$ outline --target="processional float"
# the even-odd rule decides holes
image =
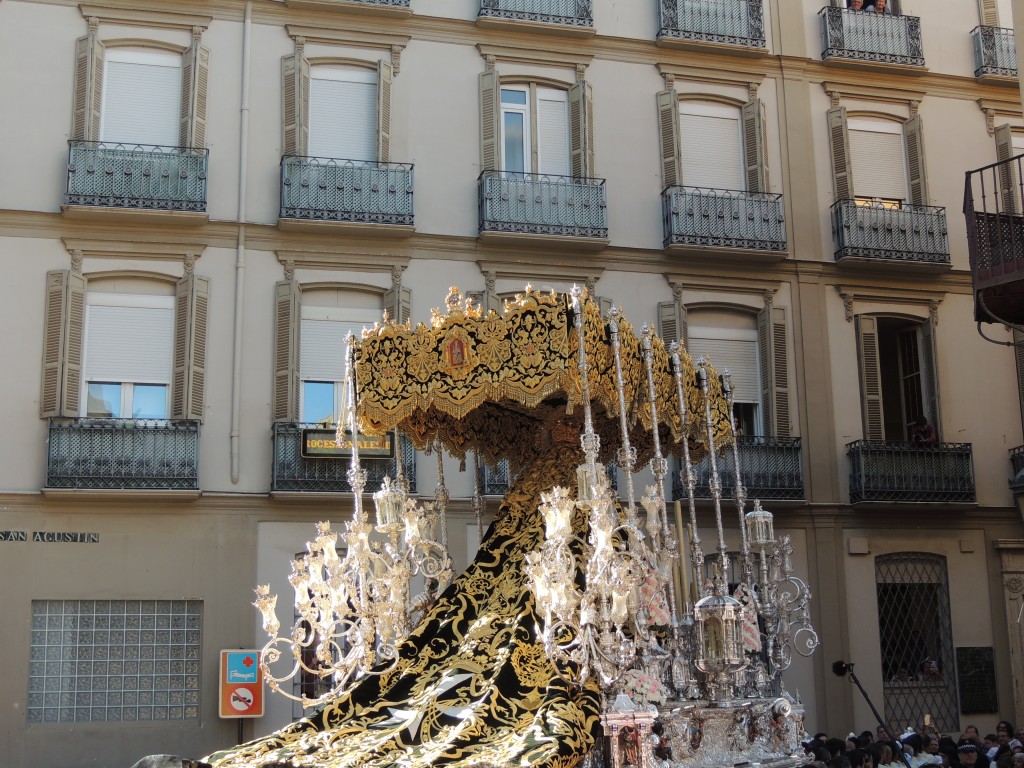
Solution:
[[[802,709],[782,684],[794,650],[808,656],[819,642],[809,619],[810,590],[793,572],[792,543],[774,535],[772,515],[755,501],[750,512],[740,475],[729,376],[642,328],[640,334],[613,308],[606,319],[584,290],[545,296],[528,289],[501,312],[483,313],[454,288],[429,326],[383,322],[349,342],[345,414],[338,437],[402,432],[418,449],[438,456],[438,486],[431,503],[412,498],[400,470],[373,494],[377,523],[372,526],[362,497],[367,483],[356,438],[352,440],[353,515],[341,535],[322,522],[305,555],[293,563],[296,621],[282,635],[274,594],[259,586],[256,600],[269,640],[263,652],[264,673],[274,690],[302,701],[309,715],[276,733],[203,759],[211,766],[552,766],[723,766],[745,761],[786,763],[803,738]],[[515,476],[474,562],[454,580],[447,545],[447,491],[440,457],[445,453],[493,466],[505,459]],[[718,452],[732,450],[741,551],[732,554],[725,543]],[[710,463],[710,493],[718,547],[707,563],[698,530],[695,460]],[[680,458],[690,520],[684,527],[677,502],[673,516],[664,494],[670,453]],[[633,476],[647,466],[654,480],[638,501]],[[609,463],[624,477],[622,493],[611,489]],[[480,520],[482,494],[472,496]]]

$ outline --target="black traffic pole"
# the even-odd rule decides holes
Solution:
[[[833,673],[840,677],[849,677],[859,690],[875,717],[879,725],[888,735],[892,744],[897,746],[899,754],[906,768],[911,768],[910,761],[889,725],[884,720],[872,702],[866,691],[853,671],[853,664],[838,660],[833,663],[832,668]]]

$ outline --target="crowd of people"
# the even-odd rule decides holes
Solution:
[[[880,13],[891,13],[891,9],[888,6],[887,0],[857,0],[847,0],[847,9],[855,11],[860,11]]]
[[[1024,768],[1024,727],[1017,729],[1008,721],[1000,721],[994,732],[981,737],[977,727],[969,724],[957,740],[948,734],[907,732],[894,739],[885,728],[879,726],[875,732],[867,730],[860,734],[850,733],[846,739],[831,737],[821,732],[803,744],[808,761],[802,768],[908,768],[920,768],[934,765],[946,768]]]

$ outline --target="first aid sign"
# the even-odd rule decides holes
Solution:
[[[220,674],[219,717],[224,718],[252,718],[264,716],[263,674],[260,664],[260,650],[222,650],[220,654]]]

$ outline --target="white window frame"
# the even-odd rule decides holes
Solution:
[[[132,419],[134,385],[160,385],[165,387],[165,419],[170,419],[171,376],[166,381],[133,376],[131,381],[115,381],[108,377],[92,377],[88,376],[89,336],[90,306],[113,306],[160,309],[175,311],[174,296],[138,294],[123,294],[86,291],[86,311],[83,323],[83,361],[81,382],[80,415],[88,418],[88,387],[90,383],[103,384],[116,384],[120,386],[120,418]],[[171,355],[173,364],[174,344],[172,335]],[[169,373],[173,376],[173,370]]]
[[[312,80],[319,80],[372,85],[374,92],[373,98],[375,107],[365,116],[372,141],[372,157],[338,157],[333,159],[349,160],[360,162],[378,162],[377,139],[379,128],[378,114],[380,107],[378,89],[378,70],[354,66],[323,64],[310,67],[310,100],[308,105],[310,134],[306,145],[311,147],[313,139],[315,100],[312,93]],[[310,156],[318,154],[309,149]]]
[[[735,146],[737,151],[736,178],[737,182],[734,186],[720,188],[746,192],[746,176],[744,166],[744,144],[742,111],[740,107],[706,101],[690,100],[680,100],[679,105],[680,126],[685,115],[710,117],[720,119],[734,120],[736,124]],[[682,156],[681,174],[683,185],[687,186],[708,188],[706,184],[691,184],[687,179],[687,171],[685,159],[686,147],[693,144],[694,137],[688,136],[686,131],[680,127],[680,151]]]
[[[524,174],[544,174],[541,170],[545,163],[545,148],[540,142],[539,130],[534,130],[540,119],[539,102],[543,100],[560,102],[564,105],[565,113],[564,155],[566,159],[565,173],[549,175],[571,176],[572,168],[572,148],[571,144],[568,91],[534,84],[501,84],[499,88],[500,156],[501,167],[505,173],[520,173],[508,170],[505,135],[505,116],[509,113],[520,114],[524,118],[523,141]],[[515,91],[525,95],[525,104],[507,104],[503,98],[504,91]]]
[[[880,133],[898,135],[902,162],[904,186],[904,195],[899,198],[893,198],[859,194],[856,174],[854,180],[855,199],[865,202],[869,201],[876,202],[883,206],[896,207],[890,205],[898,200],[903,205],[908,205],[910,201],[910,175],[909,171],[904,127],[902,122],[860,117],[848,117],[847,122],[848,140],[852,142],[853,132],[868,133]],[[851,145],[851,153],[854,169],[857,169],[857,159],[854,155],[854,150]]]
[[[173,94],[174,101],[178,106],[177,118],[172,128],[175,138],[168,146],[178,146],[179,139],[181,115],[180,111],[183,69],[182,55],[170,52],[132,48],[109,48],[104,53],[104,60],[99,137],[101,141],[109,141],[106,137],[108,112],[107,106],[110,89],[108,82],[110,71],[109,63],[123,63],[155,66],[172,67],[178,69],[178,82]]]
[[[508,169],[506,153],[506,114],[512,113],[522,115],[523,121],[523,153],[524,165],[523,172],[528,174],[532,172],[532,154],[533,139],[531,127],[531,89],[529,85],[504,85],[499,86],[500,112],[500,140],[501,166],[504,171],[510,173],[519,173]],[[525,97],[525,104],[505,104],[504,97],[504,91],[514,91],[523,93]]]

